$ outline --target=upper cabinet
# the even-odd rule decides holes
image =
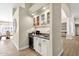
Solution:
[[[35,17],[33,19],[33,26],[37,27],[37,25],[38,27],[40,22],[39,21],[39,16]]]
[[[33,17],[33,24],[35,27],[42,26],[48,26],[49,23],[50,25],[50,12],[46,10],[46,11],[35,17]]]
[[[41,16],[40,21],[40,26],[48,26],[46,25],[50,24],[50,14],[49,10],[46,10],[45,12],[40,15]]]
[[[48,12],[47,15],[47,24],[50,24],[50,12]]]
[[[37,27],[48,26],[49,23],[50,25],[50,17],[49,4],[48,3],[44,4],[40,3],[41,4],[33,4],[31,8],[29,9],[30,13],[33,17],[33,26]]]

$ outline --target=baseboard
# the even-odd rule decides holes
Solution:
[[[13,42],[13,40],[10,41],[13,43],[17,50],[19,50],[19,49],[16,44],[16,43]]]
[[[73,36],[67,36],[66,39],[73,39]]]
[[[30,47],[28,45],[20,48],[18,49],[21,50],[25,49]]]
[[[29,47],[29,45],[19,48],[13,40],[10,41],[14,44],[14,45],[18,51],[21,50],[25,49]]]
[[[64,51],[63,48],[58,55],[59,56],[61,56]]]

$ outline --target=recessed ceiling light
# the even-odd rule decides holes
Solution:
[[[33,13],[32,15],[34,15]]]
[[[47,7],[43,7],[44,11],[46,8]]]

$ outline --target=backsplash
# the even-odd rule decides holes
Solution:
[[[34,32],[38,30],[41,32],[39,33],[49,33],[50,32],[50,28],[48,27],[42,27],[34,28],[35,27],[28,29],[27,32],[29,33]]]
[[[42,33],[49,33],[50,29],[47,27],[41,28],[43,27],[39,28],[36,28],[36,30],[38,30]]]

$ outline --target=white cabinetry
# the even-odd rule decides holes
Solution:
[[[44,39],[41,39],[41,54],[45,56],[49,55],[48,54],[48,40]]]
[[[40,52],[41,48],[40,50],[41,43],[40,45],[40,39],[38,37],[34,37],[34,46],[35,52],[36,50],[39,54]]]
[[[34,47],[35,51],[44,56],[47,56],[48,54],[48,42],[49,40],[41,38],[35,37],[34,38]]]
[[[37,37],[34,37],[34,48],[37,52],[38,48],[38,42],[36,41],[38,41]]]

